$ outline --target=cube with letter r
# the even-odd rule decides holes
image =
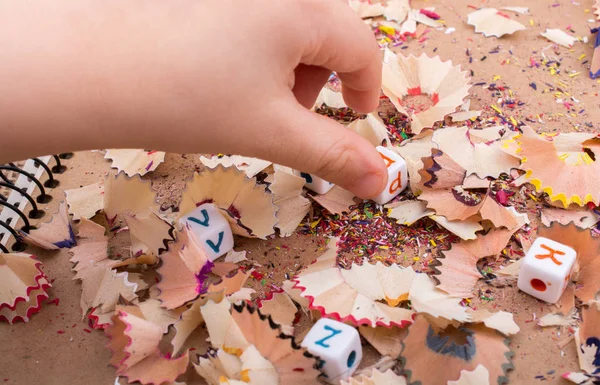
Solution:
[[[356,370],[362,359],[362,348],[358,331],[353,327],[330,319],[322,318],[313,326],[302,342],[302,346],[306,348],[310,353],[320,358],[322,364],[320,369],[324,375],[326,381],[330,383],[338,383],[342,380],[347,380]]]
[[[180,224],[188,227],[198,243],[203,249],[209,259],[213,261],[226,253],[232,249],[234,244],[232,231],[228,221],[216,206],[210,203],[206,203],[197,207],[193,210],[187,213],[179,220]]]

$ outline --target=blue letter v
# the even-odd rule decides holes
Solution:
[[[218,253],[224,236],[224,232],[223,231],[219,233],[219,237],[218,242],[216,245],[210,240],[207,240],[206,242],[211,248],[214,252]]]
[[[206,227],[210,226],[209,225],[209,217],[207,212],[204,208],[201,212],[204,218],[204,220],[202,221],[194,217],[188,217],[189,220],[196,223]]]

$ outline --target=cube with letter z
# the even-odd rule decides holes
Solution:
[[[321,369],[327,382],[337,384],[341,380],[346,380],[353,374],[362,359],[362,348],[358,331],[353,327],[340,322],[329,319],[322,318],[313,326],[302,342],[302,346],[306,348],[310,353],[320,358],[321,362]]]

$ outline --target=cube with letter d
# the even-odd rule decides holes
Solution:
[[[304,339],[302,345],[312,354],[319,357],[321,361],[321,370],[324,375],[326,381],[330,383],[339,383],[339,381],[348,379],[354,372],[362,359],[362,348],[358,331],[353,327],[330,319],[322,318],[314,325]]]
[[[408,186],[408,178],[407,165],[404,159],[399,155],[393,151],[383,146],[379,146],[375,148],[379,153],[387,168],[388,174],[388,182],[385,189],[376,197],[372,199],[379,204],[385,204],[401,193]]]
[[[526,255],[522,263],[519,274],[518,282],[518,286],[520,290],[541,300],[551,303],[555,303],[559,300],[568,284],[573,266],[574,266],[577,256],[576,251],[570,247],[549,239],[542,237],[538,237],[532,245]]]
[[[234,243],[232,231],[228,221],[216,206],[211,203],[206,203],[197,207],[193,210],[187,213],[179,220],[180,224],[188,227],[198,243],[202,247],[208,258],[212,261],[225,254],[233,248]]]

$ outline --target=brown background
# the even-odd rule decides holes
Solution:
[[[584,123],[598,124],[598,83],[587,76],[587,67],[578,59],[583,52],[591,60],[594,36],[589,44],[577,43],[572,50],[563,47],[556,49],[539,34],[547,28],[573,28],[576,36],[589,36],[588,21],[594,18],[590,0],[581,0],[580,6],[568,1],[546,1],[521,2],[531,8],[531,15],[509,15],[527,25],[528,29],[500,39],[483,37],[466,24],[466,15],[471,11],[466,0],[454,1],[413,1],[413,8],[433,6],[450,27],[456,28],[456,32],[449,34],[433,30],[427,35],[429,39],[422,43],[411,41],[404,53],[438,55],[473,71],[473,83],[483,82],[490,83],[496,74],[502,76],[496,83],[510,86],[517,98],[527,104],[515,109],[513,116],[518,120],[541,115],[546,123],[531,123],[537,131],[560,131],[589,130]],[[0,324],[0,383],[19,384],[43,383],[48,385],[71,384],[109,385],[114,383],[114,369],[108,366],[109,352],[103,346],[107,341],[101,331],[85,332],[88,322],[82,321],[79,307],[80,285],[74,281],[67,251],[49,253],[29,248],[43,261],[47,275],[54,280],[50,295],[61,300],[58,305],[49,304],[27,324]],[[512,340],[516,370],[510,373],[511,384],[537,384],[536,376],[543,375],[547,384],[566,384],[559,374],[578,369],[574,344],[570,343],[561,351],[556,342],[568,337],[568,331],[552,328],[542,329],[531,320],[553,311],[550,307],[509,287],[491,290],[495,300],[485,307],[513,312],[522,332]],[[318,256],[318,237],[295,235],[289,238],[272,240],[268,242],[245,240],[236,244],[236,249],[247,249],[259,263],[273,262],[273,281],[280,282],[286,272],[290,273]],[[197,155],[167,155],[167,162],[159,167],[150,177],[162,203],[176,202],[186,179],[201,165]],[[109,163],[102,159],[102,153],[79,153],[69,163],[69,172],[59,177],[61,185],[52,195],[62,197],[62,190],[95,183],[109,171]],[[471,109],[487,109],[497,101],[489,90],[474,86],[471,90]],[[552,75],[547,68],[529,68],[531,56],[539,62],[541,52],[561,62],[561,75]],[[575,106],[573,115],[561,104],[556,103],[556,96],[552,91],[542,92],[550,86],[561,88],[581,102]],[[472,1],[471,5],[496,7],[524,5],[505,1]],[[59,198],[47,210],[55,213]],[[472,52],[473,63],[468,63],[467,48]],[[579,76],[569,77],[568,71],[582,72]],[[370,354],[365,361],[371,363],[376,357]],[[283,244],[290,248],[279,250],[274,247]],[[532,81],[537,84],[537,91],[529,86]],[[497,47],[500,53],[490,54]],[[500,64],[507,59],[511,60],[509,64]]]

